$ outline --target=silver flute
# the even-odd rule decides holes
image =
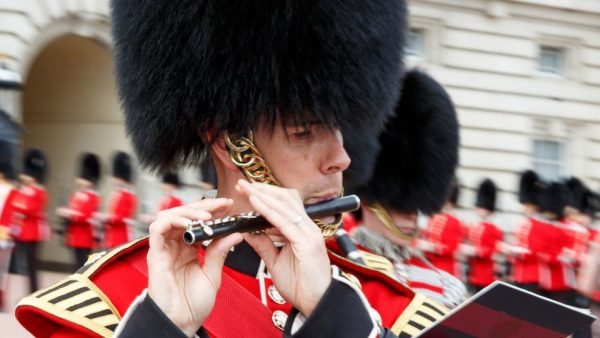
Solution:
[[[237,215],[206,221],[195,221],[190,223],[182,238],[186,244],[190,244],[223,237],[236,232],[254,232],[263,230],[271,227],[270,223],[262,216],[254,212],[250,212]],[[360,200],[355,194],[346,196],[314,204],[305,206],[305,210],[308,216],[312,219],[327,216],[334,215],[356,210],[360,207]]]

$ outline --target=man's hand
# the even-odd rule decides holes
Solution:
[[[220,198],[200,201],[189,205],[171,209],[159,213],[157,218],[150,226],[149,251],[147,255],[149,279],[148,293],[152,299],[171,320],[177,326],[188,336],[192,338],[213,309],[217,292],[220,286],[222,270],[225,259],[230,249],[242,240],[242,236],[238,233],[213,241],[206,250],[204,263],[202,267],[198,264],[198,246],[184,244],[182,237],[188,223],[194,220],[208,220],[212,218],[212,213],[218,210],[228,209],[232,204],[232,200]]]
[[[251,184],[243,180],[238,180],[237,190],[247,197],[254,210],[267,219],[288,241],[280,251],[267,235],[245,235],[245,239],[263,259],[274,283],[281,295],[296,308],[306,316],[310,315],[331,283],[331,270],[324,239],[319,228],[306,214],[303,203],[298,192],[294,190],[258,183]]]

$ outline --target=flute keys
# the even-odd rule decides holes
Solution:
[[[279,329],[283,331],[288,317],[286,313],[280,310],[277,310],[273,312],[272,316],[272,320],[275,326]]]
[[[271,300],[276,303],[279,304],[285,304],[286,302],[285,300],[280,294],[274,285],[270,285],[268,289],[268,294]]]

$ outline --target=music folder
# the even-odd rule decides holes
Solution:
[[[416,338],[553,338],[566,337],[573,333],[590,325],[596,319],[589,310],[569,306],[541,296],[500,281],[496,281],[476,294],[454,309],[431,326],[423,330]]]

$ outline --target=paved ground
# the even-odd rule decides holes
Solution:
[[[6,312],[0,312],[0,337],[13,338],[28,338],[32,337],[26,330],[21,327],[14,317],[14,309],[19,300],[28,294],[28,282],[26,277],[19,275],[9,275],[7,291],[9,290],[8,295]],[[40,280],[40,287],[46,287],[62,279],[68,275],[65,274],[41,271],[39,276]],[[596,321],[593,326],[594,336],[596,338],[600,338],[600,321]],[[596,316],[600,316],[600,305],[598,306],[594,306],[592,309]]]
[[[9,275],[6,288],[8,292],[6,301],[7,305],[5,312],[0,312],[0,337],[7,338],[28,338],[33,336],[22,328],[15,318],[14,314],[14,310],[18,301],[29,293],[28,279],[24,276],[18,275]],[[42,271],[39,275],[39,279],[40,287],[46,287],[62,279],[68,275],[66,274]]]

